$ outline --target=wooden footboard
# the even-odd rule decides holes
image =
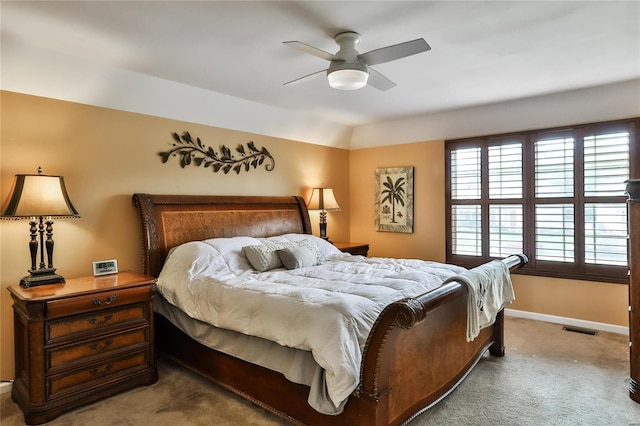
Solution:
[[[483,329],[474,341],[466,342],[467,286],[453,282],[417,297],[395,302],[385,308],[373,326],[364,350],[359,386],[350,397],[342,414],[335,416],[321,415],[307,403],[309,388],[289,381],[281,374],[205,347],[189,337],[160,315],[156,315],[156,342],[158,348],[183,365],[268,410],[296,424],[381,426],[403,424],[443,398],[465,377],[487,349],[494,355],[504,355],[502,311],[493,326]],[[286,233],[310,233],[310,223],[304,201],[298,197],[244,197],[180,196],[137,194],[132,197],[141,218],[142,228],[144,273],[157,277],[170,249],[185,241],[240,235],[254,235],[264,237]],[[527,262],[526,256],[520,255],[503,260],[511,270]]]
[[[502,339],[503,321],[497,321],[492,327],[484,329],[474,341],[466,343],[467,289],[457,283],[452,283],[418,298],[397,302],[389,306],[381,315],[371,334],[365,351],[359,391],[361,398],[371,400],[365,413],[372,412],[372,416],[360,424],[391,425],[402,424],[424,411],[451,392],[465,377],[489,347]]]

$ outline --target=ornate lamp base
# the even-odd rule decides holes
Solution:
[[[56,268],[42,268],[35,270],[30,270],[30,275],[25,277],[21,279],[20,284],[21,287],[26,288],[49,284],[62,283],[66,283],[65,278],[55,273]]]
[[[320,238],[321,238],[329,242],[331,242],[328,237],[326,232],[327,228],[327,212],[323,210],[322,212],[321,210],[319,217],[320,221],[319,222]]]

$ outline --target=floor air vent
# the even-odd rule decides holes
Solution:
[[[562,330],[567,331],[578,333],[590,335],[595,336],[597,335],[597,331],[589,329],[575,327],[569,326],[564,326]]]

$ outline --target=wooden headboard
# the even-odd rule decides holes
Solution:
[[[225,238],[237,236],[250,236],[258,238],[293,233],[311,234],[311,226],[306,205],[300,196],[208,196],[186,195],[155,195],[138,193],[133,195],[132,201],[139,213],[141,224],[143,248],[143,270],[145,274],[158,277],[170,249],[186,242],[214,238]]]

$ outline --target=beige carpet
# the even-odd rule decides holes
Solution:
[[[563,331],[560,325],[507,317],[505,327],[507,355],[503,358],[485,357],[458,388],[440,403],[411,422],[411,426],[434,425],[590,425],[598,426],[640,425],[640,406],[628,397],[629,368],[628,341],[626,336],[604,333],[593,336]],[[281,425],[285,422],[161,357],[158,362],[159,381],[152,386],[139,388],[65,414],[47,424],[56,426],[63,425]],[[1,396],[0,419],[2,426],[24,425],[21,410],[11,401],[9,393]]]

